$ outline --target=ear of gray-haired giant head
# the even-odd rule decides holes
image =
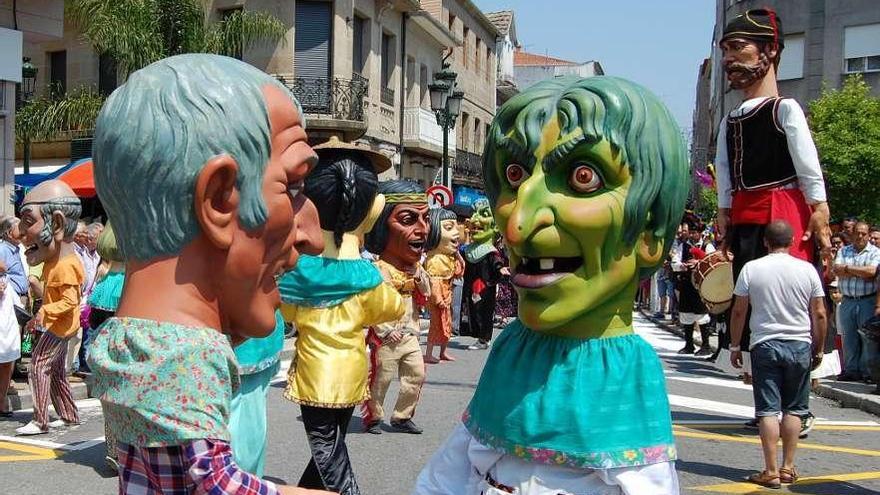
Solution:
[[[240,195],[239,218],[246,229],[263,225],[268,213],[262,195],[262,178],[271,153],[271,131],[263,89],[273,85],[290,94],[277,80],[248,64],[228,57],[206,54],[186,54],[163,59],[137,71],[107,99],[97,119],[93,150],[96,188],[106,210],[113,219],[120,250],[128,260],[145,260],[177,253],[198,234],[199,228],[193,209],[195,180],[207,161],[219,155],[230,155],[238,165],[236,185]],[[299,107],[291,93],[290,99]]]
[[[319,162],[306,179],[304,193],[317,207],[321,229],[334,233],[334,241],[337,247],[341,246],[343,233],[353,231],[360,225],[370,212],[378,190],[378,179],[369,159],[361,154],[351,150],[319,150]]]
[[[395,206],[401,203],[395,203],[387,201],[372,230],[365,236],[365,246],[370,253],[381,254],[387,245],[389,235],[388,220]],[[424,193],[424,189],[416,182],[405,180],[393,180],[379,183],[379,193],[386,195],[393,194]]]
[[[426,252],[434,249],[439,245],[442,229],[442,220],[457,220],[457,215],[453,212],[444,208],[434,208],[429,211],[429,225],[430,229],[426,241],[424,248]]]

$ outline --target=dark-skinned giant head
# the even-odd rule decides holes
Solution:
[[[372,231],[365,238],[366,248],[397,268],[403,270],[413,269],[420,261],[425,249],[429,228],[427,197],[423,188],[417,183],[404,180],[395,180],[379,183],[379,192],[385,196],[385,206]]]

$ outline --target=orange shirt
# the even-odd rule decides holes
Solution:
[[[73,253],[54,261],[47,261],[44,266],[42,276],[44,287],[43,304],[39,312],[44,327],[51,333],[60,338],[66,338],[76,333],[80,326],[80,315],[81,287],[85,278],[84,269],[77,255]]]

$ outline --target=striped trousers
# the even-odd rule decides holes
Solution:
[[[48,404],[50,399],[58,415],[68,423],[79,423],[78,413],[66,375],[65,360],[68,348],[68,339],[61,339],[49,332],[45,332],[40,338],[36,347],[33,352],[29,373],[29,380],[33,395],[34,409],[34,422],[43,429],[48,428]]]

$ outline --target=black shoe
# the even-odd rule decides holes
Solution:
[[[702,347],[694,354],[699,357],[709,356],[713,355],[713,351],[708,347]]]
[[[391,427],[401,432],[412,434],[420,434],[424,431],[416,426],[412,420],[408,419],[406,420],[397,422],[393,421],[390,423]]]
[[[855,374],[851,373],[843,373],[837,376],[836,381],[845,382],[856,382],[861,381],[861,377]]]
[[[880,385],[879,385],[870,393],[876,395],[880,395]]]
[[[868,376],[865,376],[862,381],[866,384],[875,384],[875,382],[872,377]]]
[[[685,354],[693,354],[694,352],[694,347],[690,346],[685,346],[685,347],[678,351],[678,354],[684,355]]]
[[[7,411],[0,411],[0,418],[12,418],[13,416],[13,411],[11,410]]]
[[[807,437],[809,432],[812,430],[815,422],[815,417],[812,413],[808,412],[807,414],[801,417],[801,429],[799,435],[799,439],[803,439]]]
[[[374,421],[368,424],[367,424],[365,428],[365,432],[376,435],[382,434],[381,425],[381,421]]]
[[[759,422],[757,418],[752,418],[752,419],[744,423],[745,428],[750,429],[758,429],[759,426],[758,423]]]

